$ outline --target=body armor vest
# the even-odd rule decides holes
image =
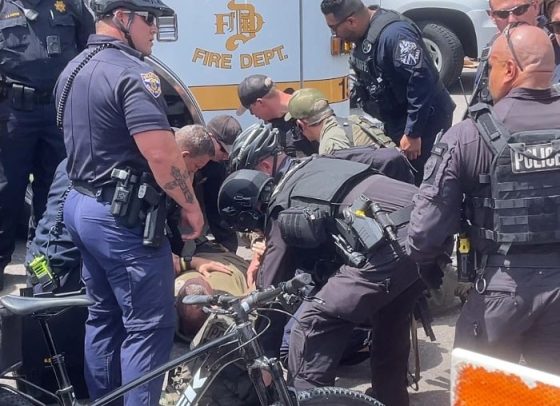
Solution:
[[[390,86],[383,77],[382,68],[376,63],[377,53],[376,52],[381,32],[389,25],[395,22],[402,21],[412,22],[402,15],[391,10],[378,9],[370,24],[366,37],[361,42],[357,43],[350,56],[350,64],[358,77],[358,81],[355,86],[360,87],[359,91],[362,107],[367,113],[385,122],[389,112],[402,110],[405,114],[407,102],[405,95],[400,95],[393,92]],[[381,107],[384,105],[388,106],[388,110]]]
[[[351,142],[353,146],[362,146],[356,144],[356,138],[353,129],[354,125],[358,126],[367,136],[371,142],[371,144],[366,144],[374,149],[397,147],[396,145],[391,139],[391,138],[384,134],[380,128],[375,126],[367,117],[363,116],[352,115],[346,118],[336,117],[337,122],[344,130],[347,137]]]
[[[506,255],[511,246],[525,245],[560,244],[560,129],[524,131],[511,134],[495,117],[490,105],[480,103],[471,108],[469,114],[475,118],[475,123],[483,139],[494,155],[489,172],[480,176],[481,189],[467,201],[467,205],[472,226],[471,236],[478,250],[486,254],[495,253]]]
[[[312,248],[323,244],[327,239],[337,212],[338,205],[353,187],[361,181],[375,172],[368,165],[350,161],[313,156],[299,162],[286,173],[276,188],[268,207],[269,216],[277,217],[284,240],[290,245],[305,248]]]

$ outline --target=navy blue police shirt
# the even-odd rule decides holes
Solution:
[[[124,169],[130,167],[137,171],[149,171],[148,163],[141,154],[133,138],[135,134],[157,130],[171,130],[165,111],[166,107],[160,80],[149,65],[143,61],[142,54],[122,42],[109,36],[91,35],[88,42],[88,48],[70,62],[61,75],[56,90],[57,105],[68,77],[92,50],[103,44],[109,44],[113,46],[97,53],[78,73],[71,89],[66,106],[64,117],[64,139],[68,156],[68,174],[72,181],[87,182],[95,188],[111,183],[111,173],[114,168]]]
[[[0,72],[7,77],[9,81],[19,83],[43,91],[52,91],[59,75],[69,61],[85,48],[88,36],[94,31],[94,24],[93,17],[83,5],[82,0],[26,0],[24,4],[19,0],[2,0],[0,4]],[[33,21],[26,18],[21,8],[24,7],[38,12],[37,18]]]
[[[396,123],[399,128],[393,131],[402,134],[406,134],[412,137],[422,136],[427,123],[430,109],[441,91],[437,86],[439,82],[439,75],[434,65],[430,55],[425,49],[421,38],[415,28],[408,22],[401,21],[392,23],[381,32],[378,43],[376,61],[381,70],[383,78],[389,83],[393,93],[396,97],[398,102],[402,100],[401,110],[393,111]],[[393,123],[387,123],[390,127]],[[391,129],[387,129],[392,133]]]

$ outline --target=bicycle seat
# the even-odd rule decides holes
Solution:
[[[11,312],[18,315],[26,315],[40,311],[58,308],[82,306],[88,306],[94,304],[94,301],[86,295],[79,295],[57,298],[47,298],[25,297],[10,295],[0,297],[0,302]]]

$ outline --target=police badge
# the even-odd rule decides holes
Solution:
[[[365,39],[362,44],[361,49],[364,54],[368,54],[371,52],[372,48],[372,43]]]
[[[142,73],[141,75],[144,85],[149,92],[156,98],[157,98],[162,94],[160,79],[154,72],[150,72],[146,73]]]

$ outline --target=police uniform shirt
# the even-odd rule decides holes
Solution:
[[[96,54],[77,75],[70,92],[64,117],[64,137],[69,160],[68,171],[71,180],[88,181],[94,188],[109,183],[112,169],[131,167],[137,170],[149,170],[147,162],[138,149],[133,138],[135,134],[155,130],[171,130],[165,112],[165,103],[159,78],[143,60],[141,53],[112,37],[97,35],[91,35],[88,42],[88,48],[70,62],[62,74],[57,86],[56,97],[58,101],[67,78],[88,53],[101,44],[111,44],[114,48],[107,48]]]
[[[411,216],[407,246],[410,255],[416,262],[429,263],[442,253],[445,242],[449,237],[459,232],[461,206],[464,194],[471,195],[480,188],[479,174],[488,173],[493,157],[491,152],[477,130],[473,121],[468,119],[452,127],[442,138],[439,144],[434,145],[434,149],[437,153],[432,155],[426,164],[423,182],[414,200],[415,206]],[[560,93],[554,90],[534,90],[517,88],[512,90],[494,106],[494,112],[510,132],[555,128],[560,129]]]
[[[324,120],[320,135],[319,150],[319,154],[328,154],[336,150],[344,149],[352,147],[353,145],[351,140],[349,140],[344,129],[339,126],[335,116],[330,116]]]
[[[26,0],[24,4],[19,0],[3,0],[0,15],[0,72],[11,80],[42,91],[52,91],[60,73],[71,59],[76,56],[78,52],[85,48],[88,36],[94,31],[94,24],[92,15],[84,8],[82,0]],[[17,5],[36,11],[38,15],[34,22],[25,17],[24,13]]]
[[[431,106],[434,102],[433,98],[444,89],[438,88],[439,76],[430,55],[425,49],[421,36],[411,24],[405,21],[398,21],[390,24],[380,33],[376,48],[365,38],[356,44],[354,54],[360,52],[368,56],[374,55],[376,68],[380,70],[381,77],[390,88],[387,92],[392,96],[385,106],[390,105],[386,110],[387,116],[382,117],[388,133],[392,136],[400,136],[404,134],[414,137],[423,136],[424,128],[427,124]],[[386,10],[378,9],[370,24],[374,24],[376,18]],[[372,76],[375,75],[370,62],[367,68]],[[451,98],[447,97],[442,103],[448,102],[452,104]]]

